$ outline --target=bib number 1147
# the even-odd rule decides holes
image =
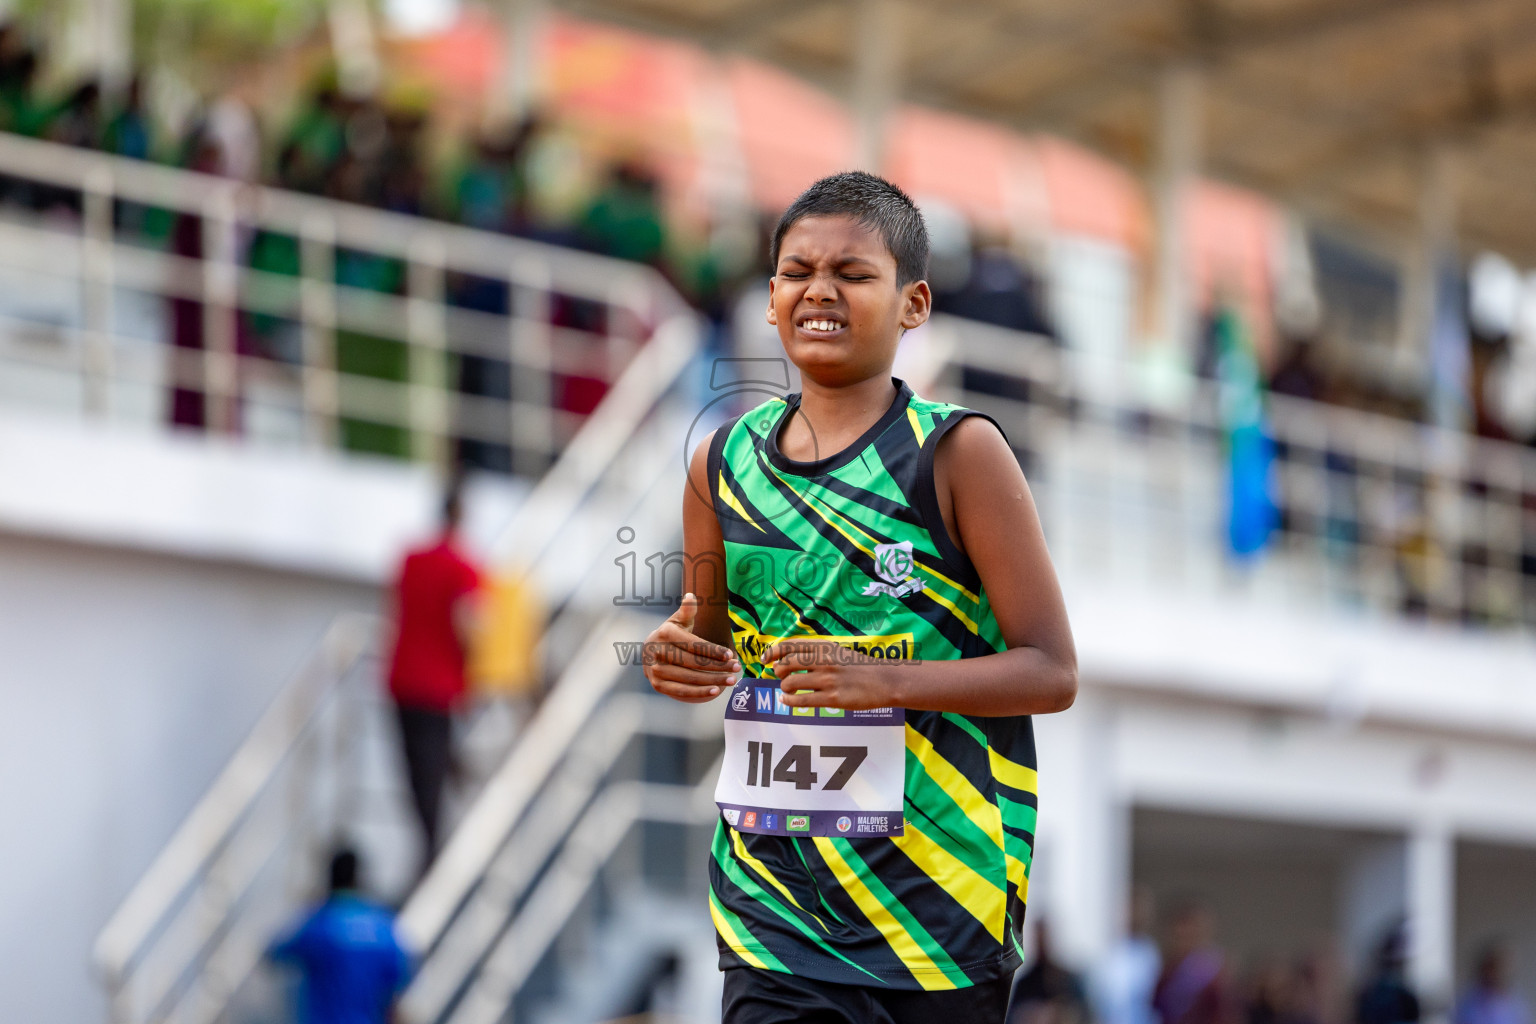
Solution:
[[[822,776],[813,766],[812,745],[798,744],[789,747],[775,763],[774,758],[774,744],[766,741],[751,740],[746,743],[747,762],[746,781],[747,786],[770,787],[773,782],[792,784],[797,790],[811,790]],[[820,746],[817,751],[820,758],[841,761],[820,788],[827,791],[841,790],[868,756],[868,748],[864,746]]]

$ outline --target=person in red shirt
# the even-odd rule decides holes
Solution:
[[[434,542],[406,553],[394,589],[394,643],[388,676],[389,692],[395,704],[413,800],[423,828],[426,848],[424,863],[429,864],[439,850],[440,807],[445,783],[452,766],[451,732],[453,716],[461,704],[467,688],[466,665],[469,636],[475,614],[474,600],[481,581],[480,572],[459,547],[457,532],[462,510],[460,493],[455,486],[444,501],[441,533]]]

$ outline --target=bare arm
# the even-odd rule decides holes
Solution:
[[[896,706],[988,717],[1050,713],[1070,708],[1077,690],[1076,655],[1064,603],[1028,486],[1015,458],[1001,434],[987,421],[968,417],[941,439],[935,455],[935,481],[946,530],[975,566],[1006,643],[1005,651],[977,658],[896,664],[846,656],[830,658],[807,649],[817,642],[784,641],[764,652],[780,679],[809,667],[782,684],[787,705],[857,708]]]
[[[735,684],[742,672],[733,648],[726,601],[724,543],[708,490],[707,454],[712,435],[705,438],[693,454],[683,498],[684,578],[685,595],[679,609],[646,638],[645,672],[655,691],[691,704],[708,701]]]

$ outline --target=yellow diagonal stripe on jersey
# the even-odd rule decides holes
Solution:
[[[1005,845],[1000,811],[996,805],[985,798],[966,777],[943,757],[926,737],[908,723],[905,730],[907,749],[915,755],[931,780],[945,792],[977,827],[994,840],[1000,850]]]
[[[926,990],[951,989],[956,987],[882,902],[868,887],[827,837],[817,837],[814,841],[819,852],[841,885],[861,911],[884,937],[897,956]]]
[[[773,873],[769,868],[747,850],[739,832],[733,827],[730,831],[733,848],[738,858],[785,897],[790,903],[810,916],[824,931],[828,931],[827,927],[820,917],[800,905],[793,895]]]
[[[768,532],[750,516],[741,502],[726,484],[723,473],[718,476],[718,490],[721,500],[746,522],[750,524],[760,532],[765,534]]]
[[[796,491],[819,515],[862,551],[873,558],[873,551],[862,544],[829,518],[826,513],[831,513],[874,545],[880,543],[878,539],[870,534],[857,523],[826,503],[815,498],[807,492],[803,493]],[[922,568],[926,573],[958,590],[970,600],[979,603],[979,596],[970,590],[937,570],[925,560],[917,558],[914,554],[913,563]],[[944,603],[968,622],[971,622],[951,604]],[[973,623],[971,632],[977,632]]]
[[[749,964],[760,969],[768,969],[768,965],[748,948],[747,942],[728,919],[717,901],[712,891],[709,898],[711,916],[717,930],[730,948],[739,956]]]
[[[973,619],[961,610],[952,602],[934,590],[926,588],[919,592],[950,610],[951,613],[961,620],[971,633],[979,635],[979,628]]]
[[[925,431],[916,411],[909,405],[906,411],[906,415],[912,428],[918,444],[920,448],[925,440]]]
[[[1006,915],[1006,893],[951,854],[909,820],[904,826],[904,834],[891,840],[921,869],[983,925],[997,941],[1002,942]]]
[[[1031,793],[1038,793],[1038,774],[1036,770],[1019,764],[1003,756],[995,749],[989,747],[988,752],[991,770],[995,779],[1005,785],[1018,790]]]
[[[1006,857],[1007,880],[1016,887],[1018,900],[1022,903],[1027,903],[1029,881],[1024,863],[1009,853]]]

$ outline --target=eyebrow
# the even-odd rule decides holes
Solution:
[[[857,263],[878,269],[878,263],[865,257],[851,255],[840,257],[834,261],[834,266],[842,267]],[[812,266],[812,261],[801,255],[793,253],[787,253],[780,256],[780,263],[788,261],[804,266]]]

